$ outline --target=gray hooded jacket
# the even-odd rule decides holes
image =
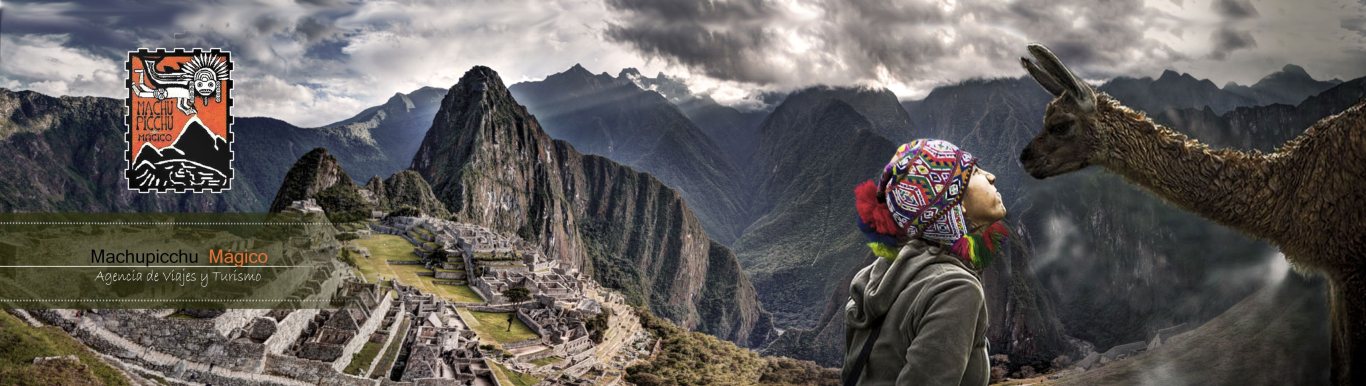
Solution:
[[[987,311],[980,279],[965,263],[942,248],[914,239],[901,249],[895,262],[880,258],[857,274],[851,284],[849,301],[846,306],[846,351],[843,373],[849,374],[873,328],[881,329],[860,375],[859,385],[988,385],[990,369],[986,348]],[[878,317],[887,315],[881,325],[873,325]]]

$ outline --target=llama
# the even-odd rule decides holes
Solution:
[[[1366,100],[1336,115],[1322,119],[1272,153],[1215,149],[1153,122],[1142,113],[1127,108],[1105,93],[1098,93],[1075,76],[1045,46],[1033,44],[1027,48],[1035,60],[1020,58],[1025,69],[1054,99],[1047,105],[1043,122],[1044,130],[1021,152],[1020,163],[1031,176],[1042,179],[1098,165],[1180,207],[1278,246],[1296,270],[1321,273],[1328,279],[1332,343],[1332,379],[1337,385],[1366,385],[1366,258],[1366,189],[1359,185],[1366,177]]]

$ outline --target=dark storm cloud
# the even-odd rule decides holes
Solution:
[[[505,79],[535,79],[577,62],[598,63],[605,67],[652,66],[635,53],[602,41],[602,21],[608,13],[601,0],[409,0],[394,2],[346,0],[249,0],[239,1],[83,0],[57,3],[16,0],[1,0],[4,4],[0,20],[0,88],[36,91],[52,95],[94,95],[110,97],[122,94],[126,52],[137,48],[210,47],[232,51],[237,107],[242,114],[280,118],[303,126],[330,123],[383,101],[398,91],[408,91],[424,86],[450,87],[470,65],[489,65],[504,73]],[[656,8],[665,13],[687,11],[679,8]]]
[[[232,49],[239,45],[260,44],[260,39],[282,33],[297,34],[299,38],[311,43],[334,36],[334,30],[329,21],[348,14],[344,8],[338,8],[339,2],[305,2],[310,5],[321,4],[329,7],[308,7],[309,14],[288,13],[264,13],[245,20],[226,14],[212,24],[185,25],[178,22],[189,15],[204,11],[210,5],[184,1],[78,0],[58,3],[21,1],[5,3],[7,11],[0,32],[11,35],[42,34],[60,34],[68,37],[67,47],[87,50],[98,54],[117,56],[127,51],[146,46],[169,47],[192,46],[208,46]]]
[[[701,22],[706,23],[729,22],[737,22],[765,17],[774,13],[777,9],[769,2],[757,0],[721,1],[667,1],[645,0],[606,0],[609,6],[621,10],[627,10],[649,18],[678,20],[682,22]]]
[[[1081,76],[1096,81],[1119,75],[1154,75],[1168,68],[1195,70],[1220,82],[1255,80],[1291,60],[1308,65],[1311,72],[1347,78],[1360,76],[1366,45],[1366,8],[1348,5],[1297,4],[1242,0],[1179,1],[1167,0],[1018,0],[1006,3],[996,0],[522,0],[365,2],[348,0],[320,0],[220,2],[137,0],[46,2],[4,0],[0,31],[0,87],[75,95],[118,95],[126,51],[140,47],[217,47],[232,50],[242,81],[243,112],[326,124],[348,108],[380,103],[394,93],[424,86],[449,86],[467,65],[486,64],[507,72],[505,79],[537,79],[580,61],[608,71],[627,66],[661,71],[686,78],[690,88],[724,103],[762,103],[784,91],[816,84],[886,86],[908,99],[941,85],[971,78],[1024,75],[1017,62],[1027,43],[1044,42]],[[35,58],[61,66],[33,66],[9,58]],[[420,60],[393,60],[420,52]]]
[[[831,80],[880,78],[913,82],[930,78],[955,79],[999,73],[1018,67],[1016,60],[1027,42],[1042,42],[1053,48],[1086,77],[1105,77],[1132,71],[1132,66],[1183,59],[1181,53],[1143,36],[1146,30],[1169,16],[1146,8],[1139,0],[1097,2],[1082,0],[1061,1],[1029,0],[1006,4],[994,1],[962,1],[951,5],[935,1],[880,2],[823,0],[781,8],[767,2],[608,0],[608,5],[620,15],[606,27],[606,37],[634,48],[649,56],[661,58],[721,79],[762,84],[776,84]]]
[[[1250,32],[1237,30],[1232,28],[1224,28],[1214,32],[1213,39],[1215,47],[1210,54],[1211,58],[1217,60],[1225,60],[1232,51],[1243,49],[1253,48],[1258,45]]]
[[[331,24],[321,18],[313,17],[305,17],[300,19],[299,23],[295,26],[295,30],[305,38],[308,42],[315,42],[330,36],[336,30]]]
[[[54,63],[53,70],[23,65],[22,61],[0,56],[0,87],[34,90],[57,95],[118,95],[126,52],[140,48],[214,47],[231,51],[236,65],[233,76],[253,81],[239,83],[239,93],[250,96],[239,101],[248,112],[254,104],[265,107],[292,103],[307,106],[327,100],[356,103],[349,85],[338,80],[358,79],[361,75],[342,60],[344,41],[334,26],[337,21],[355,13],[359,5],[336,2],[301,2],[297,4],[235,3],[228,4],[190,1],[116,0],[112,1],[36,2],[6,2],[0,29],[0,51]],[[295,119],[308,110],[286,111],[270,110]]]
[[[756,64],[761,59],[751,56],[760,53],[755,48],[765,46],[772,37],[760,30],[735,31],[723,33],[717,33],[695,26],[684,25],[640,27],[612,25],[607,28],[607,35],[611,38],[631,45],[639,51],[656,56],[671,57],[686,65],[703,70],[705,74],[716,78],[740,80],[764,83],[773,81],[772,75]]]
[[[176,18],[196,8],[193,2],[177,1],[131,1],[127,0],[96,1],[51,2],[5,1],[6,14],[0,30],[7,34],[65,34],[69,36],[68,46],[109,55],[118,55],[137,47],[141,40],[170,38],[177,31],[172,27]]]
[[[341,0],[296,0],[297,3],[306,5],[319,6],[325,6],[332,7],[346,5],[349,1]]]
[[[1256,47],[1256,41],[1246,26],[1245,20],[1256,18],[1260,14],[1249,0],[1215,0],[1211,5],[1212,10],[1223,19],[1222,25],[1211,36],[1213,47],[1209,55],[1212,60],[1224,60],[1234,51]]]
[[[1242,19],[1254,17],[1259,15],[1256,9],[1249,0],[1215,0],[1211,6],[1216,13],[1229,19]]]
[[[1356,14],[1358,15],[1344,15],[1339,23],[1341,28],[1355,32],[1361,36],[1366,37],[1366,15]],[[1359,0],[1358,2],[1361,6],[1361,8],[1366,8],[1366,0]]]
[[[751,55],[760,54],[756,49],[771,44],[772,35],[763,29],[762,24],[779,11],[762,1],[714,2],[684,1],[607,0],[608,6],[627,12],[648,23],[609,23],[604,31],[609,39],[625,43],[642,52],[656,56],[673,58],[681,63],[700,70],[707,75],[723,79],[735,79],[764,83],[774,81],[771,74],[755,64],[762,60]]]

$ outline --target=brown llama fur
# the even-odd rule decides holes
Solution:
[[[1366,100],[1340,113],[1323,119],[1270,153],[1216,149],[1156,123],[1104,93],[1096,93],[1070,73],[1045,47],[1030,45],[1035,62],[1022,58],[1022,63],[1040,84],[1056,97],[1046,108],[1043,131],[1021,154],[1021,164],[1036,178],[1048,178],[1097,164],[1177,206],[1276,245],[1298,272],[1320,273],[1328,280],[1332,343],[1332,379],[1337,385],[1366,385],[1366,187],[1362,186],[1366,179]]]

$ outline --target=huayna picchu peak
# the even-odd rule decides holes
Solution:
[[[531,114],[513,98],[497,73],[485,66],[472,67],[447,94],[411,165],[431,184],[433,191],[457,220],[487,226],[495,230],[516,234],[543,247],[546,253],[595,277],[604,286],[621,289],[630,300],[682,325],[751,347],[761,346],[774,336],[770,318],[759,304],[753,288],[729,249],[712,242],[682,196],[651,176],[602,157],[581,154],[568,143],[550,138]]]

